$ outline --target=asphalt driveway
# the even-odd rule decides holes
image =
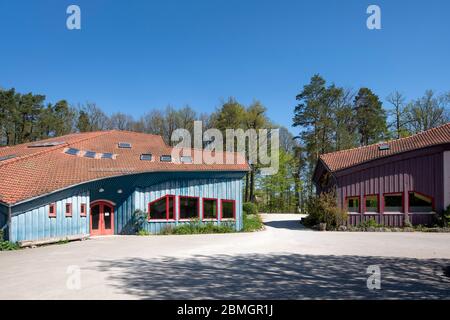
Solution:
[[[380,298],[399,299],[450,299],[450,278],[446,271],[450,266],[450,234],[416,233],[371,233],[315,232],[301,228],[296,215],[280,215],[265,215],[266,230],[255,233],[179,236],[114,236],[11,252],[0,252],[0,299],[7,299],[320,299]],[[370,265],[380,268],[381,289],[367,289],[367,269]]]

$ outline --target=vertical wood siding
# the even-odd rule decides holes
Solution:
[[[408,214],[408,191],[415,191],[433,197],[436,211],[440,212],[443,208],[443,157],[442,153],[435,153],[429,155],[405,159],[372,167],[356,172],[352,172],[342,176],[337,177],[337,187],[338,203],[340,207],[345,209],[346,205],[346,198],[357,196],[361,198],[361,208],[363,205],[364,195],[380,195],[379,200],[379,204],[380,208],[384,208],[383,194],[388,193],[403,193],[404,197],[404,214],[359,215],[349,214],[348,223],[354,225],[371,218],[375,218],[377,222],[387,225],[396,226],[402,226],[405,214]],[[428,224],[432,222],[433,216],[424,214],[409,214],[410,219],[413,224]]]
[[[80,217],[80,204],[83,203],[89,204],[89,196],[87,192],[86,192],[56,201],[56,218],[49,218],[48,212],[50,203],[22,213],[14,215],[11,220],[11,237],[10,241],[37,240],[62,237],[72,235],[84,235],[89,234],[89,205],[87,205],[87,213],[86,217]],[[72,203],[72,217],[65,217],[65,207],[66,203]]]
[[[116,208],[116,234],[125,234],[131,232],[129,225],[132,213],[137,209],[148,212],[148,203],[166,195],[176,195],[175,212],[177,219],[179,215],[178,196],[194,196],[200,198],[200,216],[203,217],[203,211],[202,198],[217,198],[219,201],[219,212],[221,199],[235,200],[236,218],[236,222],[225,222],[228,224],[232,224],[236,230],[242,230],[242,179],[191,179],[187,180],[172,180],[142,188],[138,188],[122,203]],[[163,228],[180,224],[191,223],[188,221],[177,221],[163,221],[145,222],[144,227],[149,233],[159,233]],[[214,224],[225,223],[217,219]]]

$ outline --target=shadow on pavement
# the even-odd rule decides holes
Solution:
[[[450,265],[450,260],[422,260],[406,258],[367,257],[355,256],[320,256],[293,254],[264,255],[260,254],[247,254],[245,255],[224,255],[206,256],[200,255],[187,258],[164,257],[150,260],[136,258],[107,261],[99,261],[98,269],[108,274],[108,282],[122,292],[130,294],[142,299],[425,299],[450,299],[450,280],[444,274],[444,269]],[[366,285],[368,277],[366,270],[369,265],[378,265],[381,269],[381,290],[369,290]]]
[[[263,223],[267,226],[269,226],[274,228],[285,229],[298,230],[303,229],[307,230],[300,222],[300,218],[297,220],[287,220],[267,221]]]

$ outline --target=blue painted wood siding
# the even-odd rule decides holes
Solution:
[[[26,240],[36,240],[52,238],[57,238],[72,235],[84,235],[89,234],[89,196],[87,192],[83,192],[54,202],[56,205],[56,218],[49,218],[49,207],[50,203],[28,211],[18,214],[12,216],[11,223],[10,241],[14,242]],[[66,203],[72,203],[72,217],[65,217],[65,207]],[[80,211],[81,203],[87,203],[87,212],[86,217],[80,217]]]
[[[200,216],[203,217],[203,207],[202,202],[203,198],[215,198],[219,200],[219,207],[222,199],[235,201],[236,218],[235,222],[214,220],[214,224],[225,223],[232,224],[238,232],[242,227],[242,190],[243,186],[242,179],[190,179],[188,180],[173,180],[143,188],[138,188],[131,194],[129,198],[116,208],[115,223],[117,234],[125,234],[130,232],[129,225],[133,212],[137,209],[147,212],[149,202],[153,201],[166,195],[176,195],[175,212],[177,219],[179,216],[179,196],[194,196],[200,198]],[[179,224],[189,223],[189,221],[177,221],[148,221],[144,224],[144,228],[149,232],[154,233],[158,233],[164,228],[170,225],[175,226]]]
[[[8,207],[4,206],[5,205],[0,204],[0,230],[3,230],[3,237],[6,241],[8,239],[9,235],[9,231],[7,227],[8,219]]]

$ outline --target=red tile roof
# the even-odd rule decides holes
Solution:
[[[450,143],[450,123],[407,137],[382,143],[375,144],[352,149],[344,150],[321,155],[320,158],[332,172],[338,171],[344,169],[373,160],[409,151],[437,145]],[[388,146],[388,150],[380,150],[379,146],[384,144]]]
[[[173,149],[165,144],[161,136],[124,131],[114,131],[105,131],[73,134],[45,140],[39,142],[49,142],[64,143],[46,147],[30,147],[36,142],[9,147],[0,148],[0,158],[11,156],[16,157],[0,161],[0,202],[11,204],[42,195],[77,184],[103,178],[118,176],[126,174],[163,171],[248,171],[249,167],[242,155],[233,153],[217,153],[215,157],[224,159],[228,155],[234,156],[237,160],[232,164],[226,164],[225,159],[223,164],[187,163],[181,163],[179,158],[174,158],[172,162],[160,162],[160,155],[170,155]],[[74,148],[83,151],[93,151],[99,153],[114,153],[114,159],[95,159],[84,157],[80,155],[69,155],[64,152],[69,148]],[[140,155],[149,153],[153,156],[151,161],[140,161]],[[131,142],[132,148],[118,148],[118,142]]]

